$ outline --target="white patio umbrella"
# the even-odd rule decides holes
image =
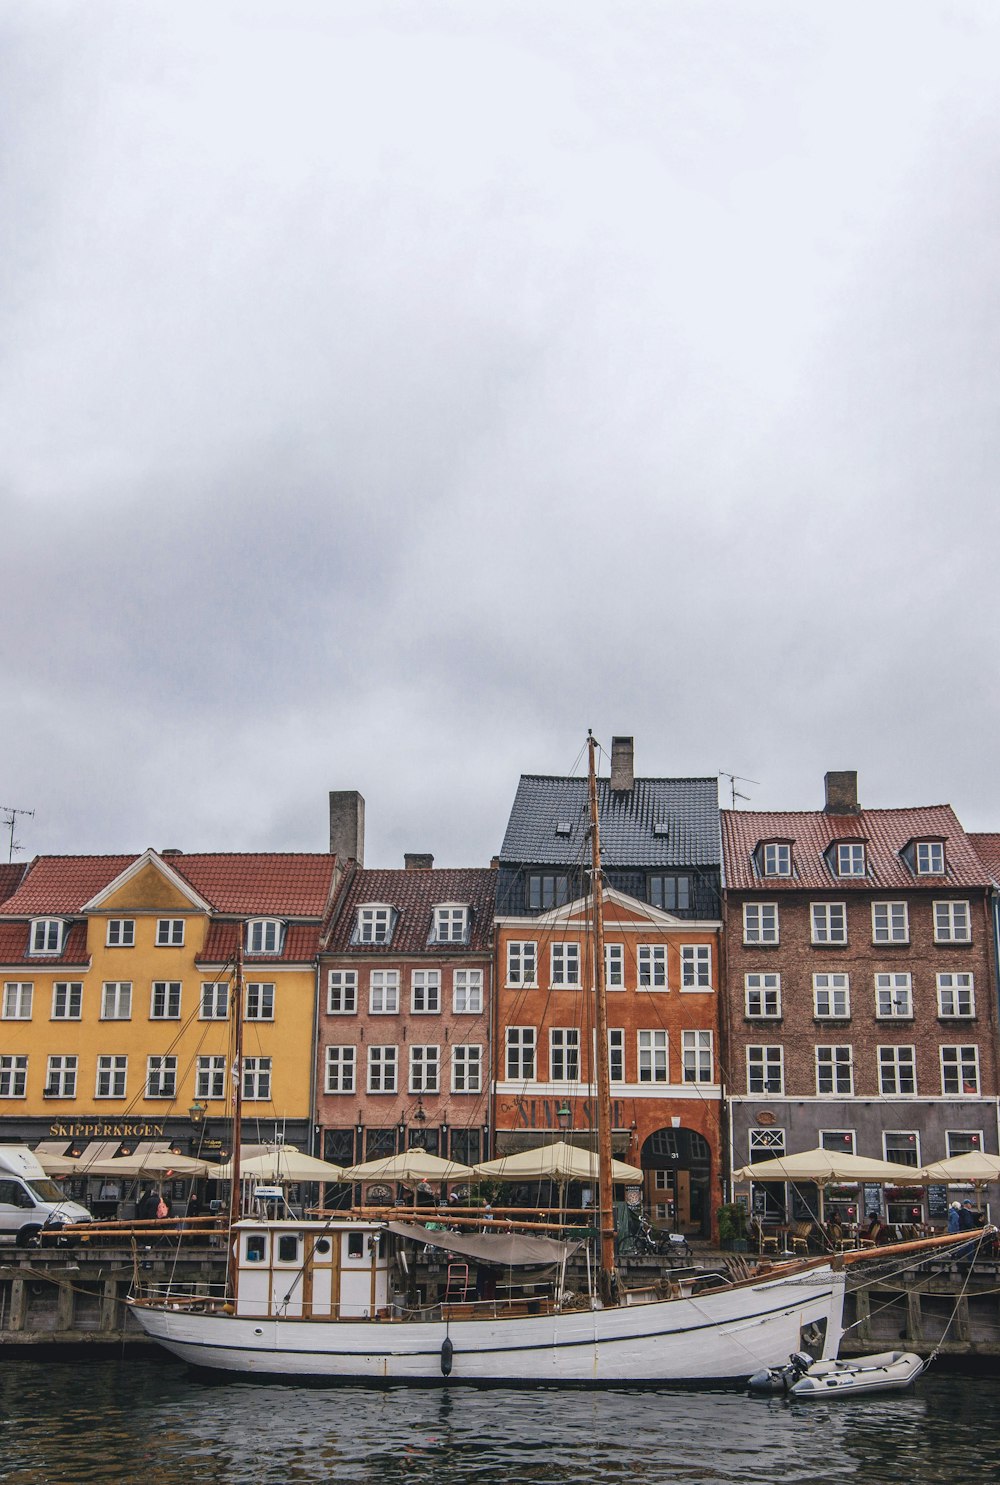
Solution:
[[[209,1174],[215,1169],[210,1162],[162,1150],[148,1150],[93,1163],[88,1169],[88,1174],[104,1176],[119,1176],[124,1180],[150,1176],[201,1177]]]
[[[834,1182],[851,1183],[890,1183],[898,1185],[917,1184],[920,1180],[919,1171],[900,1164],[818,1147],[813,1149],[745,1166],[733,1173],[733,1182],[755,1181],[813,1181],[819,1184]]]
[[[980,1151],[971,1151],[964,1154],[948,1158],[925,1166],[920,1174],[926,1184],[947,1184],[967,1182],[978,1185],[983,1185],[1000,1182],[1000,1156]]]
[[[337,1183],[345,1179],[343,1168],[304,1153],[290,1146],[278,1146],[271,1150],[240,1160],[240,1175],[242,1180],[254,1179],[272,1185],[305,1182]],[[232,1161],[209,1169],[209,1173],[214,1179],[232,1181]]]
[[[343,1173],[343,1179],[353,1181],[415,1182],[419,1181],[440,1182],[469,1180],[474,1177],[473,1169],[456,1161],[447,1160],[415,1147],[394,1156],[381,1158],[349,1167]]]
[[[598,1158],[596,1152],[562,1141],[557,1141],[479,1164],[474,1167],[475,1175],[490,1179],[518,1181],[545,1179],[561,1182],[575,1180],[592,1182],[598,1180]],[[635,1184],[642,1183],[642,1170],[618,1160],[612,1160],[612,1177],[614,1181]]]

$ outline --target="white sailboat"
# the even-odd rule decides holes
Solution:
[[[734,1380],[782,1363],[790,1353],[806,1350],[817,1359],[835,1359],[841,1338],[845,1280],[843,1258],[818,1257],[774,1265],[757,1275],[695,1294],[691,1278],[630,1292],[621,1285],[615,1263],[607,1023],[602,940],[602,889],[594,741],[589,738],[596,994],[597,1105],[605,1114],[598,1127],[598,1282],[595,1293],[581,1297],[568,1294],[562,1279],[575,1244],[496,1231],[440,1234],[408,1223],[350,1218],[261,1220],[239,1217],[238,1152],[234,1161],[230,1259],[226,1295],[218,1299],[180,1291],[135,1293],[129,1303],[144,1331],[177,1356],[200,1367],[245,1374],[378,1383],[489,1383],[594,1386]],[[475,1261],[509,1266],[546,1264],[556,1276],[549,1298],[467,1300],[420,1309],[408,1301],[406,1290],[413,1243],[441,1243]],[[237,1067],[242,1052],[237,1028]]]

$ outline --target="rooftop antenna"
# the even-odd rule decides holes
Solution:
[[[718,770],[719,776],[729,781],[732,803],[732,808],[736,808],[736,800],[743,800],[748,802],[751,797],[735,789],[736,782],[745,782],[759,786],[759,781],[748,778],[723,770]]]
[[[0,805],[0,809],[3,813],[3,829],[9,829],[9,851],[8,862],[12,861],[14,849],[22,849],[21,843],[15,840],[16,817],[20,816],[33,817],[35,811],[15,807]]]

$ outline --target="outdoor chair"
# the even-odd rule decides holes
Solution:
[[[779,1247],[779,1239],[776,1233],[766,1233],[759,1218],[752,1218],[749,1225],[750,1236],[759,1255],[769,1252],[777,1254]]]
[[[812,1221],[800,1221],[792,1224],[789,1230],[788,1236],[790,1245],[794,1253],[808,1253],[809,1239],[812,1234],[814,1225]]]

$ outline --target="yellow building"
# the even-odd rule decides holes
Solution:
[[[317,944],[340,878],[336,857],[328,854],[188,854],[148,850],[138,857],[38,857],[0,907],[0,1141],[66,1140],[67,1148],[92,1140],[166,1139],[185,1153],[229,1151],[234,1057],[230,1000],[237,948],[243,945],[243,1141],[281,1140],[311,1149]]]

